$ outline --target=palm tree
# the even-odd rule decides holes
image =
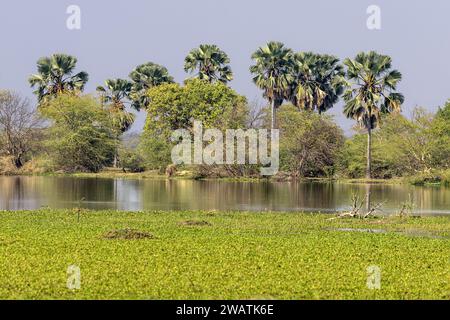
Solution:
[[[37,88],[34,92],[37,96],[40,104],[44,103],[61,93],[74,92],[79,92],[83,91],[84,87],[88,80],[88,74],[85,72],[80,72],[73,75],[77,62],[77,58],[66,54],[54,54],[49,57],[43,57],[38,60],[37,65],[38,73],[30,76],[29,81],[32,88],[37,87]]]
[[[259,48],[252,56],[252,58],[256,63],[250,67],[250,71],[253,75],[253,82],[264,91],[264,96],[268,99],[271,106],[271,127],[272,129],[276,128],[276,109],[281,105],[292,80],[291,68],[292,64],[292,50],[285,47],[281,42],[270,42],[265,46]]]
[[[122,79],[109,79],[105,81],[105,87],[101,86],[97,87],[97,91],[100,93],[102,102],[106,107],[106,109],[109,113],[117,140],[119,140],[120,135],[129,130],[135,120],[135,115],[132,113],[127,111],[125,104],[129,96],[132,85],[129,81]],[[117,166],[118,149],[115,150],[113,165],[116,169]]]
[[[105,87],[101,86],[97,87],[97,91],[101,94],[102,102],[106,105],[112,116],[113,125],[121,134],[125,132],[130,128],[134,121],[135,117],[133,113],[127,111],[125,105],[126,101],[124,100],[128,99],[132,86],[131,82],[123,79],[109,79],[105,81]]]
[[[339,59],[333,56],[327,55],[321,55],[310,52],[297,53],[293,56],[292,73],[292,81],[286,98],[299,108],[306,110],[316,110],[320,113],[324,112],[331,108],[338,100],[344,89],[344,74],[343,66],[339,63]]]
[[[129,76],[132,81],[132,87],[130,91],[130,98],[132,102],[132,106],[138,111],[142,108],[146,108],[149,103],[146,91],[151,88],[165,83],[173,83],[174,81],[173,77],[169,75],[168,69],[163,66],[156,64],[152,62],[149,62],[138,66],[131,72]]]
[[[401,72],[393,70],[391,65],[392,59],[388,56],[371,51],[367,53],[359,53],[354,60],[347,59],[343,62],[347,67],[346,78],[353,83],[348,83],[349,88],[344,94],[344,99],[345,103],[344,110],[345,117],[355,119],[361,127],[367,130],[368,135],[367,150],[367,157],[366,178],[371,179],[371,141],[372,131],[379,126],[380,122],[381,114],[395,112],[400,112],[402,103],[404,102],[404,96],[396,91],[397,84],[402,78]]]
[[[227,54],[215,45],[202,44],[198,48],[191,50],[185,59],[184,68],[185,72],[193,73],[196,72],[195,77],[204,80],[211,82],[219,81],[223,83],[227,83],[233,79],[233,73],[229,65],[230,60]]]

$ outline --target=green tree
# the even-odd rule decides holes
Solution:
[[[141,149],[147,160],[147,167],[165,169],[170,162],[170,152],[172,145],[170,141],[170,135],[173,130],[180,129],[192,129],[192,119],[202,122],[205,128],[231,129],[244,127],[248,113],[247,103],[245,97],[241,96],[221,82],[210,83],[199,79],[187,80],[184,86],[177,84],[164,84],[153,88],[148,91],[150,103],[147,109],[147,118],[141,144]]]
[[[218,82],[227,83],[233,79],[233,75],[230,65],[229,67],[230,60],[227,54],[215,45],[203,44],[196,48],[191,50],[185,59],[184,70],[190,73],[196,73],[194,77],[211,82],[220,81]]]
[[[294,55],[292,59],[292,78],[287,95],[287,99],[297,107],[304,110],[316,110],[320,113],[324,112],[331,108],[338,100],[344,89],[344,71],[343,66],[339,63],[339,59],[330,55],[322,55],[309,52],[301,52]]]
[[[108,113],[96,99],[90,96],[76,96],[68,94],[62,94],[53,99],[48,104],[42,111],[43,115],[51,121],[51,124],[46,144],[49,150],[49,154],[55,164],[59,169],[70,172],[79,171],[88,171],[97,172],[110,163],[116,148],[117,143],[114,132]]]
[[[443,107],[435,114],[430,113],[424,108],[414,108],[411,119],[397,113],[382,115],[383,126],[373,133],[372,144],[372,176],[378,178],[388,178],[415,175],[419,177],[437,177],[440,171],[450,167],[450,129],[449,114],[445,115],[450,108]],[[363,155],[366,147],[366,139],[365,134],[361,132],[347,140],[344,147],[341,151],[340,164],[340,172],[353,178],[364,176],[366,160]]]
[[[151,88],[162,84],[175,82],[173,78],[165,67],[151,62],[149,62],[138,66],[131,72],[129,76],[132,82],[132,86],[129,95],[134,109],[138,110],[147,108],[149,102],[147,94],[147,90]]]
[[[436,138],[433,139],[432,146],[434,150],[436,150],[434,158],[435,165],[444,168],[450,168],[450,99],[444,106],[439,109],[432,122],[430,130],[432,136]]]
[[[409,152],[413,150],[407,150],[408,145],[415,140],[414,135],[419,138],[420,132],[414,133],[411,121],[400,114],[391,114],[383,116],[383,126],[378,130],[374,131],[372,136],[371,151],[371,176],[374,178],[388,179],[405,175],[411,172],[410,164],[412,164]],[[354,178],[361,178],[365,176],[367,159],[366,157],[367,143],[367,135],[362,128],[357,133],[350,138],[346,140],[345,144],[340,151],[339,162],[339,173],[347,177]]]
[[[182,128],[190,129],[192,126],[191,118],[202,122],[204,127],[211,127],[224,129],[242,127],[245,123],[248,110],[245,97],[239,95],[233,90],[221,82],[211,83],[197,79],[187,80],[184,86],[177,84],[167,84],[152,88],[148,91],[148,95],[151,101],[147,109],[147,117],[146,128],[165,128],[169,130],[174,130]]]
[[[40,104],[47,102],[51,99],[62,93],[77,92],[83,91],[84,87],[88,80],[88,75],[85,71],[73,74],[77,63],[77,58],[66,54],[54,54],[49,57],[43,57],[38,60],[37,65],[38,73],[30,76],[29,81],[32,88],[37,87],[34,93],[37,97]]]
[[[255,63],[249,68],[253,76],[253,81],[256,85],[258,87],[264,91],[264,95],[268,100],[271,105],[271,127],[272,129],[276,128],[276,110],[282,103],[288,89],[293,80],[291,71],[293,50],[286,48],[281,42],[270,42],[265,46],[261,47],[251,56]]]
[[[350,82],[349,87],[344,94],[345,105],[344,110],[345,117],[355,119],[361,127],[367,130],[367,155],[366,178],[371,179],[371,153],[372,131],[380,125],[381,114],[383,114],[400,111],[404,98],[401,93],[396,92],[396,87],[402,76],[400,72],[392,69],[391,58],[372,51],[367,53],[359,53],[354,60],[350,59],[345,59],[344,63],[347,67],[346,77]]]
[[[384,119],[383,126],[379,133],[383,148],[390,151],[392,162],[396,167],[401,167],[403,176],[409,173],[424,172],[428,172],[437,164],[435,161],[435,155],[438,149],[434,142],[437,138],[432,134],[431,129],[433,118],[433,114],[428,112],[423,108],[415,108],[411,120],[403,116],[395,114]]]

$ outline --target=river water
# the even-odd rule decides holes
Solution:
[[[138,180],[60,177],[0,177],[0,210],[29,210],[43,207],[58,208],[67,208],[80,207],[92,209],[111,209],[131,211],[144,210],[211,210],[286,211],[309,211],[332,212],[349,210],[352,196],[355,193],[363,197],[369,189],[373,203],[383,202],[382,213],[390,214],[398,212],[403,202],[411,200],[414,204],[414,213],[426,215],[439,215],[450,214],[450,188],[440,187],[402,185],[326,183],[274,182],[248,182],[169,180]]]

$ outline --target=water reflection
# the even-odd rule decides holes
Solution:
[[[164,210],[196,210],[200,209],[249,210],[268,210],[287,211],[296,210],[329,212],[348,210],[353,192],[364,197],[369,187],[372,203],[386,202],[382,208],[387,214],[398,211],[402,203],[411,197],[416,204],[415,212],[423,214],[450,214],[450,188],[428,187],[418,187],[403,185],[365,185],[326,183],[264,182],[258,183],[240,182],[174,180],[148,180],[94,179],[59,177],[0,177],[0,209],[9,210],[34,209],[46,206],[53,208],[70,208],[79,206],[94,209],[143,210],[153,209]]]

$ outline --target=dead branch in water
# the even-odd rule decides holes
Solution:
[[[374,205],[370,205],[370,210],[366,213],[365,214],[360,212],[363,206],[366,201],[369,201],[369,194],[368,194],[362,199],[356,194],[352,194],[352,207],[351,211],[342,213],[335,217],[327,220],[333,220],[335,219],[348,217],[355,218],[360,218],[362,219],[367,218],[381,208],[386,202],[386,201],[378,203]]]

